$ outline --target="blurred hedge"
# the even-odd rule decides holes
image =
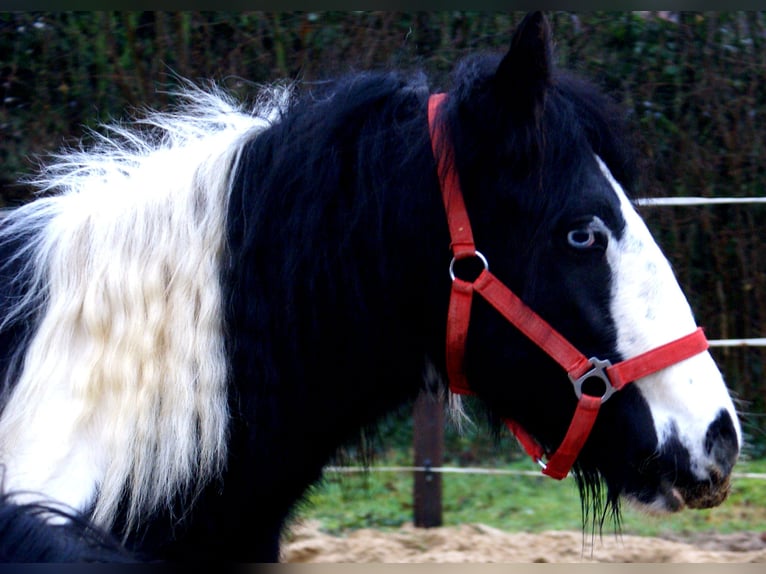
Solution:
[[[286,77],[311,82],[352,70],[379,67],[422,68],[430,74],[434,88],[447,86],[449,72],[458,58],[476,50],[502,50],[508,45],[509,31],[524,14],[454,12],[387,12],[114,12],[0,13],[0,162],[0,207],[28,200],[29,190],[13,183],[20,174],[31,171],[37,156],[78,141],[86,127],[126,115],[130,108],[167,106],[175,74],[196,80],[215,79],[244,98],[252,96],[258,84]],[[589,76],[622,101],[643,138],[642,151],[649,161],[641,191],[644,195],[765,196],[766,136],[766,16],[759,12],[707,13],[550,13],[559,63]],[[671,260],[709,338],[766,337],[766,253],[763,242],[766,225],[766,205],[641,209]],[[746,412],[745,423],[756,454],[764,454],[765,400],[764,349],[714,349],[714,353]]]

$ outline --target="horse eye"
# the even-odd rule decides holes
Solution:
[[[567,240],[570,246],[579,249],[586,249],[596,245],[596,233],[592,228],[588,227],[588,228],[577,229],[569,231],[567,235]]]

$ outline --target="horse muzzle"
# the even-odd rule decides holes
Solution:
[[[643,465],[642,474],[645,478],[652,475],[660,477],[655,492],[645,488],[638,492],[626,492],[625,497],[646,511],[658,513],[676,512],[685,508],[698,509],[712,508],[719,505],[728,497],[731,487],[731,474],[739,454],[739,441],[732,418],[728,411],[722,409],[709,427],[705,436],[702,450],[695,459],[676,435],[663,446],[658,456],[653,457]]]
[[[696,509],[704,509],[716,507],[725,501],[730,492],[730,477],[714,474],[709,481],[696,481],[685,484],[672,484],[663,482],[660,487],[660,497],[651,505],[653,509],[668,512],[678,512],[685,508]]]

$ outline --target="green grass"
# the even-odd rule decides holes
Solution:
[[[573,479],[558,481],[542,476],[445,474],[443,478],[443,520],[445,526],[467,523],[482,523],[508,531],[580,530],[582,526],[579,496]],[[372,472],[364,474],[347,474],[327,473],[324,484],[314,490],[299,516],[320,521],[325,532],[338,533],[359,528],[394,529],[412,520],[413,480],[410,472]],[[673,534],[680,535],[704,532],[766,531],[766,480],[734,478],[731,494],[725,503],[717,508],[705,510],[687,510],[677,514],[658,517],[645,515],[626,506],[623,511],[622,532],[626,534],[651,535]],[[741,473],[766,473],[766,459],[739,463],[736,472]],[[501,468],[520,470],[536,470],[535,464],[525,460],[504,464]],[[402,464],[402,459],[389,456],[377,461],[378,466]],[[612,527],[608,522],[603,532],[609,533]]]

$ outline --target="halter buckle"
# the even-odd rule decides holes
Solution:
[[[586,381],[593,379],[598,379],[604,384],[604,391],[600,398],[602,403],[606,402],[616,391],[606,371],[607,368],[611,367],[611,362],[608,360],[603,360],[593,357],[588,360],[592,367],[591,369],[581,376],[576,378],[569,373],[569,377],[574,387],[574,390],[578,400],[583,397],[583,387]],[[584,393],[598,398],[599,394]]]

